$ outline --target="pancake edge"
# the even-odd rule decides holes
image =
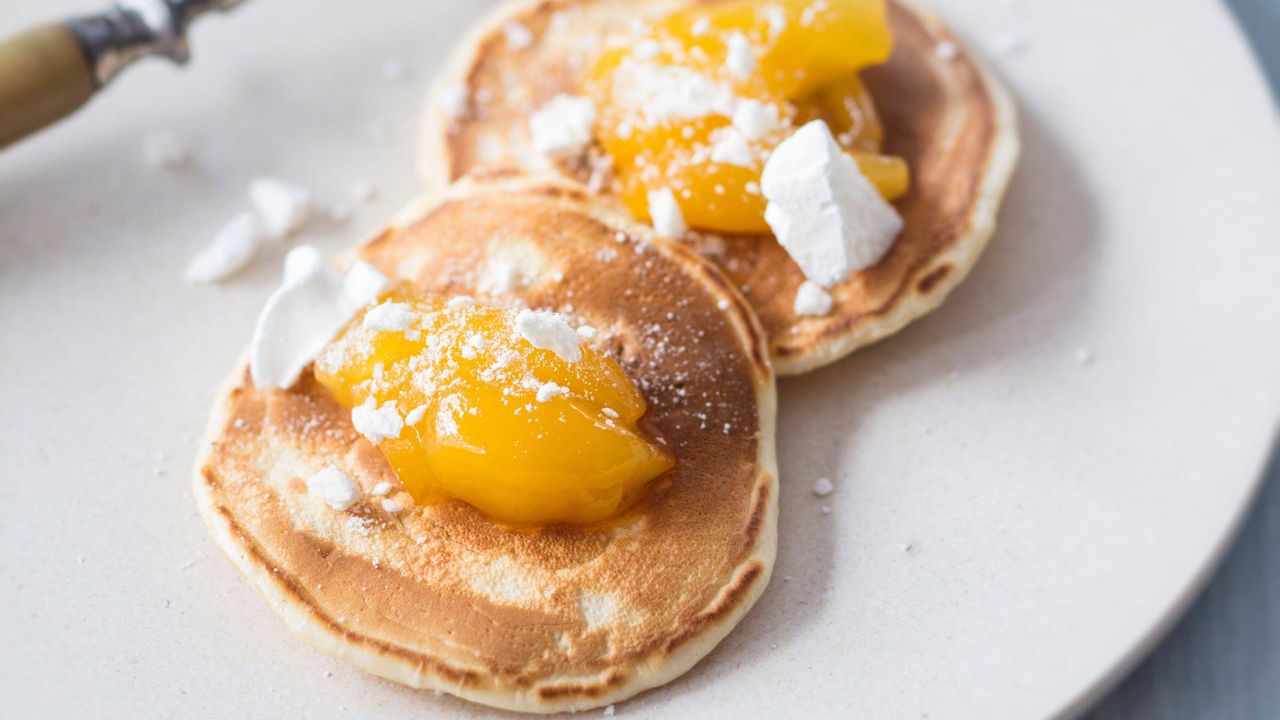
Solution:
[[[891,0],[910,12],[935,35],[942,32],[966,52],[966,56],[981,77],[993,112],[994,133],[975,192],[974,205],[964,228],[943,252],[933,255],[902,279],[898,293],[874,313],[878,318],[875,322],[859,323],[866,315],[849,318],[856,326],[850,330],[827,328],[811,344],[794,352],[775,351],[773,343],[769,343],[775,372],[780,377],[804,374],[833,363],[859,349],[893,335],[920,318],[938,308],[971,271],[996,231],[998,211],[1014,173],[1021,150],[1016,106],[1010,93],[970,48],[949,32],[948,27],[937,15],[902,0]],[[503,25],[553,2],[549,0],[511,0],[485,16],[468,31],[430,86],[419,117],[415,163],[420,181],[428,192],[441,191],[449,185],[454,163],[447,132],[451,119],[440,108],[441,94],[445,88],[469,81],[469,71],[479,57],[483,39],[500,30]],[[944,264],[951,268],[923,294],[907,291]],[[573,183],[561,173],[524,169],[526,173]]]
[[[238,526],[230,510],[219,503],[209,479],[214,448],[229,419],[235,391],[246,381],[247,355],[243,357],[219,389],[196,463],[193,481],[197,505],[214,542],[290,630],[327,655],[348,661],[367,672],[414,688],[435,690],[488,706],[527,713],[549,713],[591,709],[619,702],[680,677],[717,646],[752,608],[769,583],[776,556],[779,485],[776,458],[776,386],[763,330],[746,304],[713,264],[678,243],[659,238],[644,226],[605,211],[598,214],[691,261],[702,271],[695,275],[714,294],[733,296],[730,314],[744,341],[742,350],[753,355],[759,437],[753,496],[766,491],[765,514],[756,545],[712,602],[669,644],[675,646],[599,673],[604,678],[586,683],[578,676],[567,676],[563,682],[551,678],[525,688],[454,679],[476,670],[461,671],[432,656],[348,630],[309,601],[275,567],[268,553]],[[469,183],[440,196],[420,196],[394,215],[388,229],[413,222],[425,212],[454,197],[477,190]],[[485,183],[487,189],[510,190],[545,186],[549,181],[525,177],[498,183]],[[574,194],[582,189],[556,181]],[[371,243],[388,230],[371,235]]]
[[[900,285],[899,299],[893,300],[878,312],[879,322],[862,325],[849,332],[832,332],[827,342],[814,344],[803,352],[792,355],[772,353],[775,371],[780,376],[801,375],[833,363],[862,348],[891,336],[941,306],[953,290],[964,281],[981,256],[996,232],[999,210],[1022,153],[1016,106],[1009,91],[994,75],[990,69],[966,48],[973,66],[979,71],[993,111],[994,133],[975,192],[972,211],[966,218],[966,227],[943,252],[935,254],[905,277]],[[934,30],[947,27],[935,15],[898,0],[901,4]],[[923,294],[902,289],[915,287],[936,270],[947,266],[951,268]]]

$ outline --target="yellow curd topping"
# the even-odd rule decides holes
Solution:
[[[468,299],[422,296],[402,286],[358,315],[323,352],[316,362],[316,377],[351,414],[356,428],[378,446],[417,503],[432,504],[461,499],[503,525],[593,524],[616,516],[639,497],[647,483],[674,467],[674,458],[639,428],[647,403],[616,360],[583,340],[592,330],[572,327],[555,313],[512,310],[475,304]]]
[[[808,120],[824,119],[839,143],[888,201],[905,194],[910,180],[904,160],[881,154],[883,131],[871,99],[858,77],[859,70],[888,60],[893,44],[882,0],[730,0],[674,13],[653,25],[642,35],[605,49],[589,73],[583,90],[597,107],[595,135],[612,161],[617,193],[640,219],[649,219],[649,193],[671,190],[689,227],[730,232],[768,232],[758,180],[770,150]]]

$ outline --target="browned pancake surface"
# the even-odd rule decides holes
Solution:
[[[685,240],[726,272],[756,310],[767,333],[778,373],[793,374],[816,368],[890,334],[937,306],[970,269],[994,230],[995,212],[1017,156],[1015,117],[1006,95],[966,49],[946,61],[935,52],[941,42],[959,43],[937,19],[891,1],[888,15],[897,42],[890,62],[863,74],[886,127],[887,152],[904,157],[912,172],[912,189],[896,203],[906,227],[887,256],[876,266],[854,274],[831,290],[836,306],[830,315],[818,318],[796,316],[792,303],[804,275],[772,236],[690,233]],[[527,130],[527,117],[556,94],[575,91],[604,27],[619,32],[633,17],[656,18],[689,4],[688,0],[546,0],[506,6],[474,34],[436,88],[466,81],[473,100],[464,118],[446,118],[432,101],[424,114],[420,169],[429,187],[441,187],[465,175],[513,167],[557,173],[592,185],[588,161],[581,158],[555,166],[532,150]],[[526,25],[537,39],[530,47],[514,50],[507,45],[500,27],[511,20]]]
[[[650,406],[644,423],[673,451],[678,463],[625,516],[603,528],[554,527],[532,532],[502,529],[462,502],[385,514],[367,492],[378,482],[395,478],[380,452],[355,432],[345,411],[307,374],[289,391],[258,391],[244,370],[237,373],[210,425],[212,443],[197,472],[197,494],[213,533],[251,581],[293,628],[321,647],[387,677],[511,709],[542,711],[591,707],[628,696],[679,675],[723,637],[762,592],[773,560],[777,492],[773,454],[773,381],[759,327],[714,267],[675,244],[662,242],[599,211],[574,188],[516,183],[457,193],[383,233],[355,254],[426,292],[474,295],[485,301],[559,309],[601,330],[594,342],[612,351],[637,382]],[[337,512],[306,493],[303,479],[330,463],[347,471],[367,494],[350,512]],[[488,289],[496,261],[517,278],[499,290]]]

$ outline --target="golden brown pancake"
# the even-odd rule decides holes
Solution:
[[[674,470],[653,483],[642,500],[606,528],[551,527],[532,532],[503,529],[463,503],[411,507],[398,514],[386,514],[368,493],[377,482],[395,477],[379,450],[354,431],[347,412],[314,380],[310,370],[289,390],[258,390],[244,368],[236,369],[216,404],[195,479],[198,502],[214,537],[249,581],[293,630],[323,650],[381,676],[503,708],[534,712],[582,709],[615,702],[675,678],[713,648],[746,613],[767,584],[774,558],[778,493],[774,452],[774,383],[763,332],[743,301],[712,263],[603,209],[576,186],[510,180],[455,187],[446,197],[416,205],[353,255],[426,292],[472,295],[483,301],[558,309],[600,329],[593,342],[614,352],[649,402],[644,424],[667,443],[677,460]],[[365,498],[344,513],[307,494],[304,479],[333,463],[360,484]]]
[[[822,318],[796,316],[792,304],[804,274],[771,235],[690,234],[684,239],[725,271],[756,311],[768,335],[775,368],[780,375],[799,374],[824,365],[891,334],[938,306],[970,270],[994,231],[997,209],[1015,164],[1019,149],[1014,108],[1006,92],[937,18],[898,2],[889,2],[889,20],[897,42],[890,62],[862,73],[886,128],[886,152],[905,158],[913,175],[910,192],[895,203],[906,225],[890,252],[875,266],[853,274],[830,291],[836,302],[832,313]],[[528,116],[557,94],[575,91],[603,32],[624,29],[633,18],[658,18],[699,0],[534,0],[503,5],[465,40],[434,88],[422,118],[419,171],[428,187],[438,189],[463,176],[515,168],[561,175],[608,191],[585,157],[554,164],[533,150],[527,128]],[[469,89],[470,103],[465,115],[454,119],[441,111],[441,92],[462,83]],[[530,30],[535,40],[527,47],[513,50],[501,29],[514,21]],[[935,49],[946,41],[960,49],[953,59],[944,59]]]

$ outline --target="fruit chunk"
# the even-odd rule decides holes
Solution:
[[[610,356],[580,341],[559,317],[548,313],[522,317],[512,310],[420,296],[401,287],[382,304],[363,312],[325,351],[316,363],[316,377],[344,407],[385,412],[390,402],[405,425],[397,437],[381,440],[378,446],[417,503],[434,504],[454,499],[464,501],[501,523],[517,526],[600,523],[622,512],[640,496],[647,483],[673,467],[673,457],[637,427],[646,409],[645,401],[623,369]],[[527,338],[544,336],[547,329],[560,332],[559,344],[537,346]]]
[[[676,195],[686,222],[693,228],[734,232],[768,232],[758,180],[769,151],[798,127],[815,118],[825,119],[840,143],[886,199],[895,199],[906,191],[910,179],[905,161],[880,154],[884,134],[870,96],[856,75],[861,68],[886,61],[893,47],[883,0],[783,0],[766,4],[753,0],[730,0],[671,14],[640,36],[603,51],[588,75],[584,90],[597,106],[596,136],[614,164],[615,192],[641,220],[650,218],[647,200],[651,191],[669,189]]]

